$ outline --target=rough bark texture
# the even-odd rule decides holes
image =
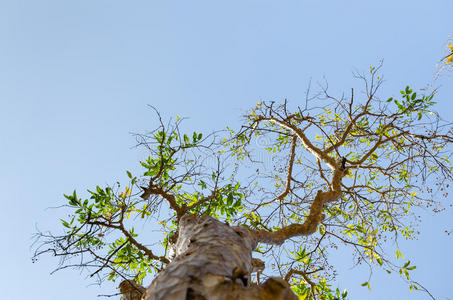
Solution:
[[[122,300],[140,300],[145,292],[145,288],[144,288],[136,283],[132,280],[125,280],[120,283],[119,288],[120,292],[122,295]]]
[[[251,252],[256,246],[256,241],[247,228],[239,227],[231,227],[208,216],[197,218],[191,215],[187,215],[181,218],[179,225],[179,236],[174,249],[174,258],[162,272],[158,274],[146,291],[142,299],[148,300],[253,300],[275,299],[280,300],[298,300],[284,279],[278,278],[271,278],[261,285],[251,285],[250,280],[250,274],[253,269]]]

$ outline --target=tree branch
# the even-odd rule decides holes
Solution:
[[[250,230],[251,233],[255,238],[258,243],[275,244],[280,245],[286,240],[293,237],[313,234],[316,231],[317,227],[324,217],[322,211],[326,203],[334,201],[340,198],[342,194],[341,189],[341,180],[345,173],[345,170],[338,168],[334,172],[329,191],[325,192],[319,190],[316,195],[310,207],[309,215],[306,218],[304,224],[292,224],[284,227],[276,231],[272,232],[265,230]]]
[[[285,190],[275,199],[279,200],[283,200],[287,195],[290,191],[290,187],[292,175],[293,166],[295,157],[295,153],[297,142],[297,135],[293,135],[292,139],[291,144],[290,156],[288,164],[287,177],[286,181]]]

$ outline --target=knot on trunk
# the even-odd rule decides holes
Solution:
[[[297,300],[298,298],[292,291],[288,283],[284,280],[282,278],[272,277],[265,282],[261,287],[262,291],[260,295],[260,300]]]
[[[119,288],[123,300],[140,300],[145,292],[145,288],[137,284],[135,281],[131,280],[125,280],[120,283]]]

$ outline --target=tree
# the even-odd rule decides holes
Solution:
[[[189,136],[181,132],[181,119],[165,124],[157,112],[161,125],[150,134],[136,134],[138,145],[149,150],[149,157],[140,163],[144,171],[138,177],[127,171],[130,182],[123,187],[119,184],[90,190],[88,199],[80,198],[75,191],[66,197],[72,216],[62,220],[64,234],[39,233],[35,259],[48,252],[61,258],[58,268],[77,267],[89,270],[90,276],[99,280],[121,280],[120,291],[125,299],[161,300],[168,299],[297,299],[297,295],[302,299],[346,299],[347,293],[331,287],[330,282],[335,277],[335,269],[328,259],[329,249],[337,247],[350,247],[357,262],[399,273],[409,283],[411,290],[424,288],[410,278],[410,271],[416,268],[396,247],[393,254],[384,254],[383,247],[389,239],[411,238],[416,234],[413,223],[417,218],[414,210],[422,206],[437,210],[441,207],[438,191],[442,192],[452,178],[449,160],[453,138],[451,124],[444,121],[432,110],[435,92],[420,95],[407,86],[398,97],[381,98],[378,91],[383,82],[378,68],[371,67],[368,74],[355,74],[365,85],[364,93],[357,97],[353,88],[349,95],[338,98],[331,95],[326,84],[315,94],[308,93],[303,105],[291,111],[289,103],[261,102],[246,114],[243,126],[237,131],[215,132],[206,136],[196,132]],[[142,238],[147,233],[136,230],[141,221],[150,228],[153,223],[161,226],[163,240],[158,247],[149,246],[153,242]],[[141,285],[149,276],[156,275],[146,290]],[[270,266],[282,277],[271,277],[265,265]],[[162,207],[170,209],[168,214],[160,212]],[[371,287],[367,280],[362,285]]]

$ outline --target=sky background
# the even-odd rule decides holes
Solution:
[[[364,0],[292,1],[124,1],[108,0],[46,1],[0,0],[0,219],[2,271],[0,275],[0,289],[4,300],[33,299],[39,300],[112,299],[120,298],[97,298],[97,294],[115,293],[113,284],[108,283],[99,288],[77,270],[65,270],[49,275],[58,263],[54,257],[44,257],[32,265],[31,236],[37,229],[58,231],[61,211],[47,208],[62,205],[65,201],[62,194],[126,180],[125,170],[136,170],[141,153],[133,148],[136,140],[129,134],[153,129],[159,124],[148,104],[155,106],[166,119],[179,115],[190,118],[183,124],[186,131],[206,132],[240,125],[240,116],[260,100],[287,100],[293,105],[302,103],[309,80],[315,83],[326,77],[333,93],[347,92],[357,84],[351,75],[354,70],[364,71],[384,58],[384,93],[394,97],[406,84],[419,89],[433,82],[439,60],[447,54],[447,42],[453,32],[453,0],[413,1],[368,1]],[[451,280],[453,237],[445,235],[444,230],[453,228],[451,210],[440,215],[425,212],[419,240],[400,243],[404,253],[417,267],[413,275],[439,299],[453,299]],[[376,271],[371,280],[372,291],[359,285],[368,279],[367,269],[353,267],[352,259],[339,254],[336,263],[340,273],[337,284],[349,290],[350,299],[428,299],[426,294],[412,293],[399,277]],[[434,84],[439,90],[437,108],[446,119],[452,120],[453,102],[452,70],[440,76]]]

